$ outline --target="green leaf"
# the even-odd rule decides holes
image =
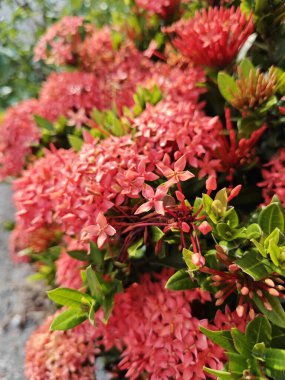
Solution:
[[[248,78],[251,70],[254,71],[255,71],[255,67],[254,66],[250,60],[245,58],[240,62],[239,67],[242,71],[245,78]]]
[[[80,292],[76,290],[65,288],[56,288],[58,289],[51,290],[47,292],[49,298],[56,303],[63,306],[66,306],[73,309],[80,310],[82,311],[87,305],[89,306],[93,303],[93,299],[90,295],[83,293]]]
[[[255,251],[251,251],[247,253],[243,256],[243,257],[235,262],[243,271],[244,272],[251,276],[255,281],[259,281],[265,277],[267,277],[270,272],[267,268],[262,261],[259,260],[260,256]]]
[[[46,130],[50,132],[54,132],[53,124],[48,120],[39,115],[35,115],[33,116],[35,121],[40,128]]]
[[[234,208],[235,207],[231,207],[230,209],[226,211],[224,218],[225,223],[227,223],[231,228],[235,228],[238,227],[239,223],[239,219],[237,214]]]
[[[152,232],[152,240],[155,242],[157,242],[162,239],[164,235],[165,235],[161,229],[156,226],[152,226],[151,228]]]
[[[276,348],[280,348],[285,349],[285,330],[282,329],[274,325],[272,325],[272,336],[271,347]]]
[[[249,357],[251,354],[251,348],[247,341],[247,339],[246,335],[236,328],[232,328],[231,330],[231,334],[233,339],[234,345],[236,349],[239,353],[245,357]]]
[[[253,299],[256,305],[261,312],[274,324],[282,328],[285,328],[285,313],[278,298],[267,294],[266,298],[270,304],[272,308],[271,312],[265,308],[264,303],[255,293]]]
[[[105,293],[104,291],[102,281],[101,283],[100,278],[97,273],[95,273],[91,266],[88,266],[86,270],[86,276],[88,285],[92,296],[96,298],[97,302],[101,304],[103,300]]]
[[[262,233],[262,231],[260,227],[257,223],[253,223],[248,226],[246,230],[247,239],[251,240],[252,239],[259,239],[261,237]]]
[[[285,350],[273,348],[268,348],[266,349],[265,350],[265,363],[268,368],[279,371],[284,371],[285,369]]]
[[[209,330],[202,326],[198,327],[203,334],[204,334],[215,343],[220,346],[225,350],[228,352],[236,352],[233,339],[231,334],[230,331],[226,330],[216,331]]]
[[[90,308],[88,315],[89,323],[90,321],[91,325],[95,326],[96,325],[95,318],[95,314],[96,312],[99,308],[100,307],[98,303],[94,300],[94,301]]]
[[[275,202],[274,202],[272,203],[271,203],[262,210],[259,216],[258,222],[263,231],[268,235],[276,228],[279,228],[281,232],[284,232],[284,214],[282,209],[279,203]]]
[[[80,312],[76,312],[75,310],[71,309],[72,310],[67,310],[63,312],[54,319],[50,327],[51,332],[52,331],[61,330],[67,330],[76,327],[87,319],[87,317],[86,313]]]
[[[67,251],[68,255],[77,260],[82,261],[89,262],[90,258],[87,254],[86,251],[80,250],[74,250],[70,251]]]
[[[278,267],[279,265],[279,260],[281,253],[281,252],[279,248],[273,240],[271,239],[269,243],[268,251],[271,259],[274,264]]]
[[[186,270],[182,269],[183,270],[178,271],[173,275],[169,278],[165,286],[167,289],[176,290],[186,290],[195,288],[199,286],[199,284],[191,279],[189,275]]]
[[[237,91],[237,86],[235,80],[230,76],[224,72],[219,72],[218,77],[218,86],[221,93],[224,98],[230,103],[234,99],[234,95]]]
[[[218,379],[225,380],[233,380],[232,374],[228,372],[218,370],[214,370],[210,368],[204,367],[203,366],[203,370],[207,373],[214,375],[218,377]]]
[[[76,136],[72,135],[68,135],[68,140],[71,146],[76,152],[80,150],[83,144],[83,140],[80,138]]]
[[[143,257],[146,249],[146,246],[145,248],[143,237],[129,247],[128,249],[128,253],[129,257],[137,259],[139,259]]]
[[[190,271],[195,271],[199,269],[194,263],[193,265],[192,258],[193,253],[192,251],[185,248],[183,248],[182,253],[183,258],[187,266]]]
[[[229,364],[228,364],[230,372],[233,374],[238,375],[242,375],[243,371],[248,367],[247,363],[247,359],[237,353],[229,352],[231,353],[227,353],[227,354],[229,360]]]
[[[104,323],[107,323],[111,315],[114,305],[114,295],[115,294],[111,293],[104,298],[103,303],[104,317],[103,319]]]
[[[270,345],[271,339],[271,335],[272,331],[271,326],[268,320],[268,319],[263,316],[258,316],[248,324],[246,328],[246,337],[251,349],[258,343],[264,343],[266,346]]]

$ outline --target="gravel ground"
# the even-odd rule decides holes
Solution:
[[[41,323],[51,306],[45,294],[45,290],[43,284],[35,283],[29,283],[25,278],[32,273],[30,266],[26,264],[21,264],[13,265],[8,254],[8,237],[9,233],[3,230],[3,221],[13,218],[13,210],[12,206],[10,186],[6,184],[1,184],[0,187],[0,297],[1,301],[0,306],[0,380],[24,380],[24,347],[26,341],[34,329]]]

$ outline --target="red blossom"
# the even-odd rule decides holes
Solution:
[[[140,207],[136,210],[135,214],[138,214],[150,211],[153,207],[157,213],[163,215],[165,214],[163,203],[162,199],[166,196],[167,190],[163,187],[161,186],[157,188],[156,192],[154,192],[153,188],[145,183],[143,190],[142,191],[142,195],[149,201],[139,206]]]
[[[84,242],[93,241],[95,236],[96,237],[98,248],[102,248],[108,237],[109,236],[113,236],[116,232],[116,231],[112,226],[107,223],[107,220],[102,213],[98,213],[97,217],[96,218],[96,224],[94,225],[90,225],[83,228],[81,232],[81,240]]]
[[[208,10],[204,9],[200,12],[196,12],[195,16],[189,20],[182,20],[165,30],[175,35],[173,42],[180,52],[196,64],[211,67],[224,67],[230,64],[235,58],[238,52],[254,29],[252,14],[247,20],[247,16],[241,12],[240,8],[214,8],[210,7]]]
[[[157,14],[163,18],[167,18],[173,15],[178,8],[180,4],[181,0],[135,0],[138,6],[144,9],[153,13]]]
[[[174,169],[172,169],[168,166],[163,163],[164,162],[159,163],[156,165],[160,172],[168,179],[163,185],[166,189],[177,183],[188,180],[194,177],[194,174],[189,171],[184,171],[187,162],[186,159],[185,155],[184,155],[178,159],[174,164]]]

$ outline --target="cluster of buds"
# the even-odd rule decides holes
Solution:
[[[225,266],[228,270],[226,271],[218,270],[206,267],[206,266],[200,268],[200,271],[211,275],[212,286],[219,288],[219,289],[215,295],[216,301],[216,306],[222,305],[232,293],[238,292],[239,296],[238,306],[236,307],[236,311],[239,317],[243,317],[248,303],[249,307],[249,313],[250,319],[254,319],[255,313],[253,306],[253,301],[254,295],[257,295],[261,300],[267,310],[272,312],[273,308],[268,299],[268,295],[285,299],[284,288],[285,282],[276,274],[264,278],[258,281],[256,281],[242,270],[237,264],[232,261],[220,246],[216,246],[216,255],[221,264]]]

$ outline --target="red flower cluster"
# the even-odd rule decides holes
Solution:
[[[225,67],[233,61],[238,52],[249,36],[253,31],[254,26],[252,16],[248,19],[241,11],[240,8],[236,9],[234,7],[226,9],[224,8],[210,8],[208,10],[204,9],[200,12],[197,12],[193,18],[187,21],[183,20],[166,29],[170,33],[175,35],[173,42],[180,52],[196,64],[209,67]]]
[[[264,165],[264,169],[262,170],[263,180],[259,185],[263,188],[262,193],[266,204],[270,203],[271,200],[274,194],[278,196],[281,202],[285,205],[285,149],[281,149],[276,156],[272,158],[268,164]]]

